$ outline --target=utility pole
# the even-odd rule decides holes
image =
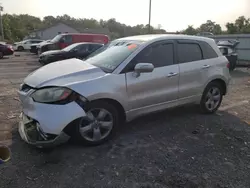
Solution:
[[[148,33],[152,32],[150,31],[151,29],[151,0],[149,0],[149,16],[148,29]]]
[[[3,7],[0,3],[0,22],[1,28],[2,40],[4,40],[4,33],[2,19],[2,15]]]

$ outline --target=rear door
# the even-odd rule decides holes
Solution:
[[[157,108],[166,104],[177,100],[178,92],[179,70],[178,66],[175,62],[174,49],[174,45],[173,41],[167,41],[163,41],[154,43],[150,45],[141,51],[128,65],[126,73],[127,85],[127,91],[129,100],[129,104],[130,110],[143,109],[147,111],[147,108],[155,109],[151,107],[159,106]],[[142,73],[139,77],[135,77],[133,73],[134,68],[137,63],[151,63],[155,66],[153,72],[147,73]]]
[[[202,93],[205,85],[209,78],[209,71],[215,66],[213,63],[213,59],[218,57],[215,51],[211,47],[210,45],[205,42],[201,41],[185,40],[177,40],[177,51],[178,61],[180,69],[179,92],[179,99],[185,100],[187,102],[194,102]]]

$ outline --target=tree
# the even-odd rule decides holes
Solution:
[[[188,28],[181,32],[184,34],[191,35],[196,35],[197,34],[197,30],[191,25],[188,25]]]
[[[236,34],[238,30],[236,26],[235,27],[234,23],[227,23],[226,26],[228,35],[229,34]]]
[[[221,34],[222,32],[221,26],[210,20],[207,20],[207,22],[201,25],[198,30],[200,31],[198,32],[209,32],[215,34]]]

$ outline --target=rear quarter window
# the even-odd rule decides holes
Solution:
[[[203,59],[209,59],[218,57],[217,53],[214,51],[214,50],[207,42],[199,41],[199,43],[202,49],[203,55]]]

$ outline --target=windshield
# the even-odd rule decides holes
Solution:
[[[86,61],[87,63],[92,64],[102,69],[106,72],[113,72],[117,66],[118,66],[130,55],[139,47],[142,42],[140,41],[115,41],[107,45],[106,45],[93,53]]]
[[[105,45],[95,51],[85,58],[85,60],[89,59],[89,58],[93,57],[98,54],[102,52],[108,48],[110,44],[111,43],[109,43]]]
[[[58,41],[61,39],[62,35],[58,35],[56,36],[49,42],[54,43],[60,42]]]
[[[79,46],[79,43],[75,43],[75,44],[70,45],[62,49],[63,51],[67,51],[67,52],[72,50],[78,46]]]

